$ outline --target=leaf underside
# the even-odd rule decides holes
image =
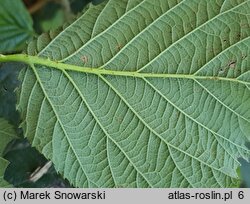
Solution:
[[[205,0],[109,0],[97,6],[91,6],[74,22],[66,27],[62,32],[45,34],[29,45],[28,54],[47,58],[69,64],[87,67],[102,67],[108,70],[131,71],[143,73],[161,73],[194,75],[194,79],[172,78],[141,78],[121,76],[98,75],[62,70],[36,65],[23,69],[20,75],[22,82],[20,90],[18,107],[21,112],[23,121],[22,126],[26,136],[45,156],[53,161],[56,169],[76,187],[231,187],[237,185],[236,170],[239,157],[249,158],[249,150],[244,146],[250,137],[250,71],[250,0],[219,0],[215,1]],[[195,79],[195,76],[224,77],[240,79],[241,83],[230,81]]]

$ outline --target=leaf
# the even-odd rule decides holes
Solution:
[[[31,65],[20,74],[22,85],[20,90],[18,108],[21,112],[23,121],[22,126],[26,136],[34,146],[55,164],[55,168],[76,187],[232,187],[238,184],[236,169],[239,165],[238,157],[248,158],[250,153],[244,143],[250,139],[250,77],[249,73],[250,35],[249,21],[250,0],[203,1],[197,0],[163,0],[123,1],[110,0],[95,7],[91,6],[76,20],[55,37],[53,33],[42,36],[28,46],[28,54],[50,59],[50,60],[25,57],[22,59]]]
[[[0,158],[0,187],[2,188],[11,187],[11,185],[7,182],[4,180],[4,174],[6,167],[7,169],[8,162],[9,161],[7,161],[1,157]]]
[[[3,156],[4,149],[5,149],[8,143],[12,140],[16,138],[16,133],[13,126],[8,123],[8,121],[2,118],[0,118],[0,142],[1,140],[0,145],[0,157]]]
[[[31,17],[23,4],[24,3],[20,0],[1,0],[0,15],[0,52],[10,52],[17,51],[21,50],[24,46],[26,41],[32,37],[34,33],[32,26],[32,21]]]
[[[16,187],[27,188],[48,188],[52,187],[56,188],[61,187],[70,187],[67,181],[64,181],[57,173],[53,167],[49,168],[46,173],[44,171],[44,175],[39,174],[42,176],[36,181],[31,181],[31,178],[38,174],[47,163],[48,161],[34,148],[30,148],[28,141],[24,140],[17,140],[9,145],[5,155],[5,159],[9,161],[10,163],[5,173],[5,179]]]
[[[0,119],[0,187],[10,187],[10,183],[9,185],[4,179],[4,176],[5,170],[7,167],[9,162],[3,158],[2,158],[4,150],[7,144],[16,137],[16,134],[14,128],[9,124],[8,123],[5,119],[1,118]]]

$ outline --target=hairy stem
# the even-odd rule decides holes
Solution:
[[[22,62],[31,65],[33,64],[47,66],[45,67],[50,67],[63,71],[73,71],[93,74],[98,75],[106,75],[123,76],[128,77],[149,78],[174,78],[191,79],[196,80],[194,79],[213,80],[219,80],[228,81],[245,84],[250,85],[250,82],[248,82],[242,81],[236,78],[231,78],[212,76],[200,76],[189,74],[179,74],[151,73],[132,71],[118,71],[110,70],[103,68],[94,68],[84,67],[68,64],[66,64],[40,57],[27,55],[26,54],[22,54],[4,55],[0,54],[0,62]]]

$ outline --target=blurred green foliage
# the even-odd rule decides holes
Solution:
[[[44,166],[47,162],[46,158],[42,155],[34,148],[30,147],[28,141],[24,139],[19,139],[11,142],[8,146],[5,153],[5,157],[10,163],[6,171],[5,179],[16,187],[30,188],[45,187],[70,187],[70,184],[59,175],[58,175],[53,166],[48,169],[47,173],[42,176],[38,181],[34,182],[30,180],[31,175],[38,169]]]
[[[22,1],[20,0],[1,0],[0,13],[0,53],[3,52],[8,52],[19,51],[23,49],[24,47],[24,42],[29,39],[34,35],[33,27],[32,26],[32,20]]]
[[[0,117],[4,117],[5,118],[12,124],[16,127],[18,126],[19,122],[19,115],[17,111],[15,106],[16,102],[16,97],[14,91],[17,87],[19,83],[17,78],[18,72],[17,66],[22,67],[22,65],[14,63],[2,63],[4,64],[0,64]]]
[[[52,1],[47,4],[42,8],[32,15],[34,22],[34,28],[38,34],[39,33],[46,32],[52,29],[55,29],[61,26],[70,19],[75,17],[78,13],[80,13],[83,9],[91,0],[69,0],[66,4],[64,0],[60,0],[62,1]],[[94,0],[91,2],[95,5],[100,3],[105,0]]]

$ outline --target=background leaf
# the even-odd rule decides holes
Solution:
[[[52,0],[48,1],[40,0],[36,1],[32,0],[24,0],[25,3],[29,10],[29,11],[32,15],[32,16],[34,23],[34,28],[37,33],[41,33],[46,32],[50,30],[54,30],[60,27],[62,27],[65,22],[69,22],[70,19],[75,18],[74,14],[79,14],[77,13],[82,12],[83,9],[91,0]],[[94,0],[93,3],[96,4],[100,3],[104,0]]]
[[[26,140],[19,139],[14,141],[10,144],[6,150],[5,159],[7,159],[10,163],[7,168],[5,174],[5,179],[16,187],[31,188],[48,188],[52,187],[56,188],[63,187],[70,187],[69,183],[63,179],[60,175],[58,175],[53,166],[48,169],[43,175],[41,175],[40,179],[35,182],[31,180],[32,175],[33,175],[46,165],[47,161],[44,156],[39,153],[35,148],[31,148],[29,144]]]
[[[13,126],[10,125],[5,119],[1,118],[0,119],[0,135],[1,139],[0,148],[0,156],[3,156],[4,149],[5,149],[7,145],[11,140],[16,139],[16,133]]]
[[[0,187],[10,187],[9,183],[13,184],[16,187],[24,187],[28,188],[43,187],[70,187],[69,183],[63,180],[60,175],[58,175],[54,168],[55,167],[51,167],[43,174],[42,174],[40,179],[35,182],[30,179],[32,175],[45,165],[47,161],[38,151],[30,147],[29,143],[25,140],[21,139],[17,139],[15,130],[13,126],[8,123],[5,119],[0,118],[0,136],[1,140],[0,147]]]
[[[4,180],[4,176],[5,170],[8,164],[8,162],[4,159],[1,157],[0,158],[0,187],[2,188],[11,187],[11,185],[7,182]]]
[[[91,6],[82,16],[55,37],[51,35],[43,35],[29,45],[28,53],[69,64],[90,67],[103,67],[111,72],[115,70],[141,73],[140,77],[96,75],[63,70],[57,70],[47,67],[35,65],[23,70],[20,77],[23,81],[20,93],[18,107],[21,112],[23,121],[22,126],[26,136],[39,151],[52,160],[56,167],[74,186],[81,187],[232,187],[238,183],[236,171],[239,157],[249,158],[249,151],[245,144],[250,138],[250,96],[249,53],[250,37],[249,21],[250,1],[245,0],[237,1],[230,0],[213,2],[194,0],[172,1],[158,0],[131,1],[127,0],[120,1],[110,0],[95,7]],[[152,77],[156,74],[172,74],[176,77],[158,78]],[[143,77],[143,73],[148,73],[147,78]]]
[[[9,142],[14,139],[16,138],[16,134],[14,129],[5,119],[1,118],[0,119],[0,136],[1,140],[0,147],[0,187],[10,187],[11,185],[4,180],[5,169],[7,168],[9,162],[7,161],[3,158],[3,154],[4,150]]]
[[[24,46],[26,41],[32,37],[34,33],[33,31],[32,24],[32,20],[28,12],[24,6],[22,1],[20,0],[1,0],[0,13],[0,52],[10,52],[17,51],[21,50]]]

